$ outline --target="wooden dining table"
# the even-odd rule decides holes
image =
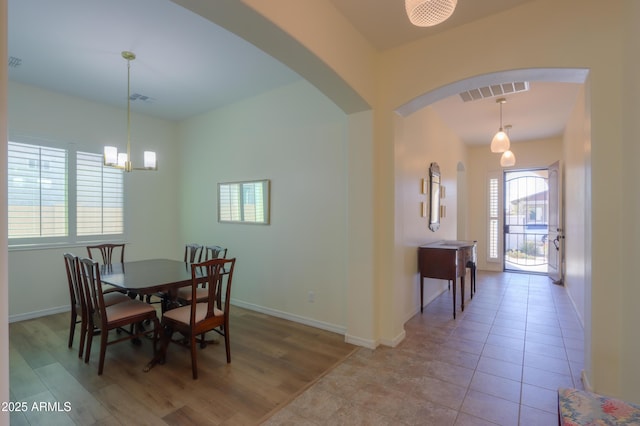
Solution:
[[[101,283],[106,284],[141,295],[151,295],[160,292],[167,294],[166,309],[170,309],[175,304],[178,289],[182,287],[192,285],[191,264],[180,261],[168,259],[151,259],[119,263],[115,263],[111,265],[101,265],[100,270]],[[164,354],[157,352],[143,371],[148,371],[155,365],[163,362]]]
[[[102,282],[113,286],[139,294],[147,295],[162,292],[175,296],[179,288],[191,284],[191,265],[182,261],[167,259],[151,259],[147,260],[143,260],[120,263],[115,263],[111,265],[102,265],[100,270]]]

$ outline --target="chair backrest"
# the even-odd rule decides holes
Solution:
[[[224,311],[224,315],[228,315],[229,310],[231,286],[236,258],[229,259],[217,258],[192,265],[192,282],[191,315],[191,324],[195,323],[197,304],[196,289],[199,284],[205,284],[208,290],[207,307],[207,314],[202,322],[209,318],[220,316],[216,314],[216,309]],[[222,279],[223,272],[227,276],[227,280]]]
[[[106,322],[106,314],[102,286],[100,275],[100,264],[91,258],[79,258],[78,262],[80,274],[82,289],[85,299],[87,314],[92,318],[94,326],[99,327]]]
[[[198,244],[187,244],[185,247],[184,258],[184,262],[190,264],[197,263],[201,262],[203,246]]]
[[[125,243],[112,244],[114,243],[106,243],[104,244],[87,246],[88,257],[95,260],[93,256],[99,252],[101,254],[102,262],[103,264],[110,265],[113,263],[114,253],[115,251],[116,257],[115,258],[117,262],[118,256],[117,258],[118,250],[120,255],[119,259],[119,263],[124,263],[124,257]]]
[[[81,314],[84,319],[85,313],[84,295],[80,279],[78,262],[78,258],[74,255],[70,253],[65,253],[64,256],[65,267],[67,276],[72,309]]]
[[[227,253],[227,249],[217,245],[208,246],[204,247],[203,252],[203,261],[219,258],[226,258]]]

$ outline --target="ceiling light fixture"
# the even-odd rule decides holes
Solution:
[[[501,168],[502,167],[511,167],[515,165],[516,160],[515,156],[511,150],[507,149],[502,155],[500,161]],[[513,127],[511,125],[504,125],[508,135],[509,130]]]
[[[136,168],[132,167],[131,156],[131,118],[130,105],[131,101],[130,88],[130,71],[131,61],[136,59],[135,53],[128,51],[124,51],[120,54],[127,62],[127,144],[126,153],[118,153],[117,147],[109,146],[104,146],[104,165],[110,167],[121,169],[127,172],[134,170],[157,170],[156,152],[151,151],[144,151],[143,158],[143,168]]]
[[[405,6],[406,12],[411,23],[420,27],[427,27],[434,26],[443,22],[449,18],[453,13],[457,4],[457,0],[405,0]]]
[[[500,104],[500,127],[498,132],[494,136],[491,143],[491,152],[496,153],[501,153],[509,150],[510,146],[510,141],[508,135],[504,131],[502,124],[502,105],[507,102],[505,98],[500,98],[495,101]]]

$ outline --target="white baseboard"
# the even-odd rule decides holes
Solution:
[[[588,376],[585,370],[582,370],[581,373],[581,379],[584,389],[590,392],[593,392],[593,389],[588,379]]]
[[[351,344],[362,347],[374,350],[378,345],[378,344],[375,340],[367,339],[363,339],[359,337],[355,336],[352,336],[347,334],[346,336],[345,334],[345,342]]]
[[[267,308],[257,305],[235,300],[232,299],[230,303],[235,306],[277,317],[328,331],[343,335],[346,333],[346,328],[341,326],[311,319],[309,318],[296,315],[289,313]]]
[[[56,307],[43,310],[20,314],[14,315],[10,315],[8,319],[9,323],[17,322],[41,317],[70,311],[70,305],[66,305],[64,306]]]
[[[403,329],[401,333],[400,333],[394,338],[390,340],[384,339],[380,339],[380,344],[385,345],[383,346],[395,347],[400,343],[403,341],[406,336],[406,331]]]

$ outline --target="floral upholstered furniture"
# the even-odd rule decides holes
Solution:
[[[640,406],[620,400],[581,390],[568,388],[558,388],[558,408],[559,424],[562,426],[581,426],[585,425],[594,426],[640,425]]]

